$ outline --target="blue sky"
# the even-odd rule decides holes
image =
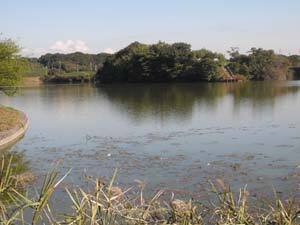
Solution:
[[[39,55],[45,52],[69,52],[78,50],[93,53],[105,51],[112,52],[124,47],[135,40],[146,43],[154,43],[160,40],[171,42],[183,41],[192,44],[194,49],[207,48],[225,53],[230,47],[239,47],[243,52],[252,47],[272,48],[281,53],[295,53],[300,54],[300,0],[294,0],[50,0],[0,0],[0,30],[3,38],[8,37],[17,40],[23,48],[23,55]]]

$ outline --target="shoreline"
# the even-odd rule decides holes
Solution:
[[[38,87],[44,85],[43,80],[42,82],[41,77],[35,76],[28,76],[23,78],[22,87]]]
[[[25,134],[29,126],[29,120],[25,113],[18,110],[17,110],[20,114],[21,120],[20,118],[20,123],[18,124],[6,131],[0,132],[0,150],[2,150],[14,144],[22,138]]]

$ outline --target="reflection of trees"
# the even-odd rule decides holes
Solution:
[[[217,85],[217,87],[212,84],[159,84],[145,85],[137,84],[135,85],[131,84],[107,85],[99,87],[99,93],[109,100],[114,106],[118,107],[120,111],[125,112],[131,117],[137,120],[149,117],[157,117],[163,120],[167,118],[174,118],[182,120],[191,118],[195,104],[198,103],[213,106],[216,104],[216,100],[226,94],[226,87],[223,85]]]
[[[246,101],[250,103],[254,108],[256,107],[269,106],[273,107],[275,104],[278,97],[285,96],[291,94],[296,94],[299,90],[299,86],[288,85],[288,83],[284,82],[245,82],[247,83],[242,83],[235,85],[230,92],[234,98],[234,103],[235,107],[239,107],[243,103]]]
[[[209,111],[215,111],[219,101],[226,96],[233,96],[234,107],[239,107],[240,104],[246,101],[251,103],[253,107],[268,106],[273,106],[277,97],[298,92],[299,86],[288,86],[287,83],[273,82],[246,82],[244,83],[208,83],[186,84],[154,84],[150,85],[132,84],[106,85],[99,87],[99,94],[108,99],[110,103],[117,107],[119,111],[126,113],[135,120],[140,120],[149,116],[159,118],[162,120],[169,118],[174,118],[181,120],[185,120],[191,118],[195,107],[204,108]]]
[[[60,102],[66,104],[73,103],[74,97],[79,98],[87,98],[92,97],[95,93],[93,89],[92,90],[91,85],[48,85],[44,87],[36,90],[39,92],[38,95],[53,100],[48,102],[51,103],[49,104]]]
[[[31,89],[26,92],[26,98],[22,98],[22,102],[31,105],[34,100],[36,104],[41,105],[49,111],[62,114],[71,113],[75,113],[79,110],[86,110],[94,112],[93,106],[99,106],[104,107],[111,106],[115,108],[117,112],[123,113],[132,120],[137,121],[147,120],[147,118],[153,118],[157,121],[163,122],[169,120],[183,121],[190,120],[194,112],[199,110],[205,114],[213,113],[220,109],[218,106],[226,100],[225,104],[233,104],[234,109],[238,110],[242,104],[247,103],[247,107],[258,109],[265,107],[269,107],[273,108],[280,96],[284,97],[288,95],[297,93],[300,87],[287,82],[266,82],[221,83],[187,83],[165,84],[106,84],[94,89],[92,85],[53,85],[35,89]]]
[[[9,87],[1,88],[0,86],[0,95],[2,91],[5,95],[9,96],[13,96],[17,94],[19,90],[19,88],[17,87]]]
[[[92,85],[87,84],[83,85],[50,85],[42,86],[38,88],[28,89],[26,91],[26,97],[22,99],[23,103],[26,103],[27,105],[31,105],[33,101],[37,104],[47,108],[47,110],[52,111],[64,113],[66,109],[70,110],[74,110],[74,111],[86,108],[86,103],[90,102],[92,98],[96,98],[97,92],[92,87]]]

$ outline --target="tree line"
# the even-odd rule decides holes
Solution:
[[[96,80],[103,83],[118,82],[170,82],[174,81],[182,82],[205,81],[222,81],[230,79],[265,80],[283,80],[287,79],[291,67],[300,67],[300,56],[295,55],[291,56],[280,55],[271,50],[265,50],[261,48],[251,48],[248,54],[241,54],[237,48],[232,48],[229,52],[230,59],[226,59],[225,55],[205,49],[197,50],[192,50],[191,45],[184,43],[179,43],[169,44],[162,42],[151,45],[142,44],[138,42],[134,42],[125,48],[115,54],[108,57],[102,67],[98,71],[96,75]]]
[[[134,42],[127,47],[121,50],[115,54],[108,57],[103,65],[103,67],[99,69],[96,75],[96,80],[103,82],[157,82],[180,81],[202,81],[207,80],[211,81],[216,80],[226,72],[222,68],[225,66],[226,62],[224,55],[218,53],[214,53],[205,49],[196,51],[191,51],[191,45],[184,43],[179,43],[169,44],[162,42],[152,45],[142,44],[138,42]]]
[[[259,48],[251,48],[247,54],[241,54],[237,48],[232,48],[229,52],[229,59],[223,54],[211,51],[206,49],[192,50],[190,45],[186,43],[179,43],[169,44],[164,42],[160,42],[150,45],[135,42],[113,54],[99,53],[101,54],[86,54],[79,52],[68,54],[45,54],[38,58],[25,58],[20,56],[20,47],[12,40],[7,39],[5,40],[0,40],[0,86],[13,86],[20,82],[22,75],[55,75],[85,71],[91,71],[95,76],[95,80],[102,83],[125,82],[183,82],[206,81],[223,81],[231,78],[246,80],[283,80],[287,79],[291,71],[300,77],[300,56],[296,55],[288,56],[277,54],[272,50],[267,50]]]
[[[74,52],[76,53],[64,54],[57,53],[55,54],[50,54],[50,53],[43,55],[39,58],[37,59],[37,63],[38,62],[48,69],[48,74],[52,75],[59,74],[74,72],[87,71],[94,71],[96,72],[103,64],[109,54],[105,53],[93,54],[87,54],[79,52]]]

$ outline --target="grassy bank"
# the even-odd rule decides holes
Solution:
[[[131,224],[135,225],[156,224],[190,225],[218,224],[223,225],[227,224],[264,225],[296,225],[300,224],[299,216],[300,214],[300,205],[293,199],[284,201],[275,196],[273,202],[264,202],[258,198],[250,201],[250,196],[246,188],[241,189],[239,193],[233,193],[228,186],[220,180],[211,185],[211,192],[214,196],[211,202],[200,202],[194,199],[186,200],[177,199],[174,195],[165,195],[163,190],[154,193],[153,198],[144,198],[144,185],[140,182],[138,186],[125,189],[114,185],[117,175],[116,171],[111,180],[107,182],[99,179],[92,181],[93,189],[71,188],[67,188],[64,193],[69,199],[70,204],[64,208],[67,212],[56,211],[59,207],[56,203],[51,201],[52,196],[68,175],[61,175],[56,171],[52,171],[45,177],[41,189],[34,195],[29,195],[27,190],[18,188],[18,181],[14,175],[16,169],[12,164],[12,158],[2,160],[0,178],[0,224],[45,224],[60,225],[65,224],[122,225]]]
[[[23,118],[21,113],[18,111],[11,108],[5,107],[0,105],[0,133],[2,133],[8,131],[12,129],[17,128],[22,126],[22,122]],[[1,134],[0,137],[1,139]]]
[[[24,77],[22,81],[22,86],[25,87],[38,87],[42,85],[43,85],[43,83],[41,79],[41,77],[37,76],[26,76],[28,77]]]

